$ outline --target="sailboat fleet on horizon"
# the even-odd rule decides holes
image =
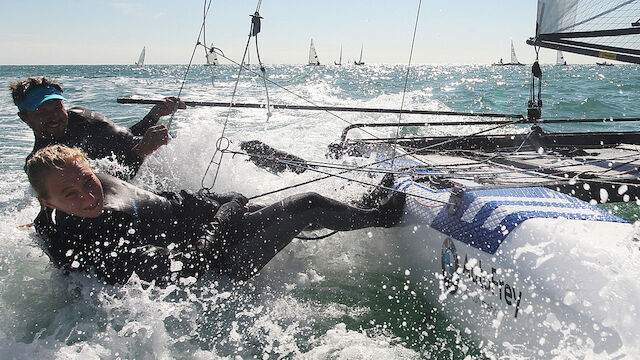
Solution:
[[[317,66],[321,65],[313,40],[311,38],[310,44],[308,62],[308,66]],[[363,52],[363,45],[361,48],[359,60],[354,61],[354,65],[363,65],[366,63],[362,60]],[[339,61],[334,61],[334,65],[338,66],[342,66],[342,47],[341,45],[340,50]]]

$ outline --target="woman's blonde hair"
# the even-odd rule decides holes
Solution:
[[[31,157],[27,161],[25,168],[30,184],[36,192],[39,197],[47,198],[48,196],[45,180],[48,173],[53,170],[62,170],[74,161],[82,160],[87,161],[86,155],[80,148],[71,148],[57,144],[48,146],[39,150]]]

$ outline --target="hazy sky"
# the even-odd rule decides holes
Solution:
[[[130,64],[137,60],[142,47],[146,46],[146,64],[188,64],[203,20],[204,1],[186,0],[181,1],[151,0],[123,1],[63,0],[0,0],[0,64]],[[411,40],[419,2],[415,0],[263,0],[261,8],[262,30],[258,38],[261,57],[264,63],[307,63],[310,38],[313,38],[321,62],[327,64],[337,60],[342,45],[344,62],[358,57],[361,45],[365,48],[363,60],[368,63],[404,64],[408,62]],[[537,0],[423,0],[419,19],[413,64],[486,64],[510,58],[510,39],[513,41],[520,62],[531,63],[535,57],[534,49],[525,43],[526,39],[534,35]],[[257,0],[214,0],[206,21],[206,42],[213,42],[231,58],[239,60],[245,47],[250,25],[249,15],[256,10]],[[568,62],[595,62],[595,59],[565,53]],[[542,49],[541,62],[555,62],[555,51]],[[204,49],[198,49],[194,63],[204,63]]]

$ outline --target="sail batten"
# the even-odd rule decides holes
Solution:
[[[537,46],[585,55],[633,63],[640,63],[640,28],[637,23],[640,18],[640,0],[539,0],[536,29],[536,36],[526,41],[530,45]]]

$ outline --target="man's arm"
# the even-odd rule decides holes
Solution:
[[[164,125],[158,125],[148,129],[142,137],[133,135],[129,129],[116,124],[99,114],[84,108],[77,107],[68,110],[70,119],[74,119],[73,126],[70,125],[68,132],[69,138],[67,146],[76,146],[82,148],[91,159],[99,159],[115,155],[118,163],[127,166],[131,171],[130,177],[135,175],[145,158],[167,142],[169,137],[168,131]]]
[[[154,105],[147,115],[139,122],[129,128],[133,135],[138,136],[143,136],[148,129],[157,124],[157,123],[162,116],[170,115],[175,112],[176,109],[185,109],[186,107],[185,103],[180,99],[175,97],[165,97],[162,103]]]

